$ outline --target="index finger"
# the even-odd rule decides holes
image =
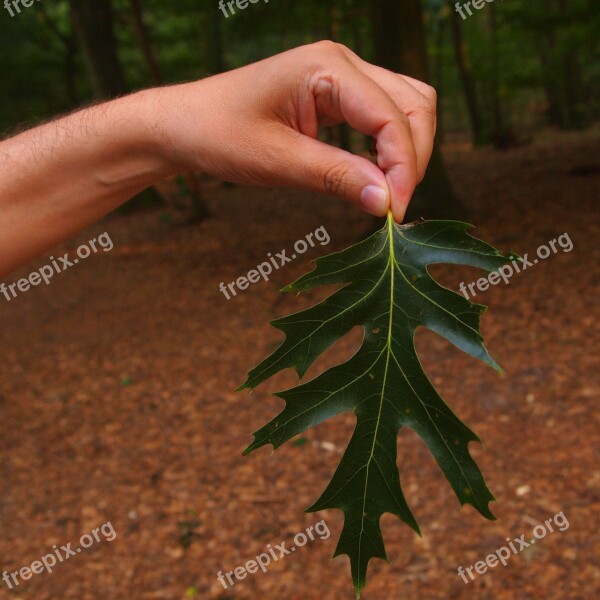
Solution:
[[[436,114],[436,103],[437,95],[434,88],[425,83],[413,78],[395,73],[367,62],[347,48],[343,47],[344,52],[348,58],[358,69],[376,82],[392,99],[401,111],[405,113],[409,119],[414,143],[417,154],[417,163],[418,181],[422,180],[432,154],[437,123]]]
[[[348,62],[346,67],[335,77],[325,72],[316,72],[311,81],[311,87],[316,103],[318,113],[334,120],[344,121],[357,130],[376,139],[378,167],[384,172],[388,186],[388,197],[395,220],[399,222],[403,220],[406,209],[417,183],[417,157],[409,119],[383,89],[369,77]]]

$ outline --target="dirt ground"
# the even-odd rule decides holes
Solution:
[[[250,433],[270,419],[283,404],[271,393],[295,384],[294,374],[285,371],[253,392],[234,393],[247,371],[271,350],[280,338],[268,320],[312,304],[319,295],[282,295],[276,290],[308,269],[310,260],[358,240],[372,225],[372,220],[339,201],[293,191],[255,190],[210,184],[206,191],[214,217],[194,226],[167,227],[156,210],[110,217],[66,246],[64,252],[107,230],[115,249],[100,253],[9,302],[0,297],[0,572],[14,572],[69,542],[76,548],[82,535],[110,521],[118,537],[103,541],[11,589],[0,579],[0,599],[234,599],[337,600],[354,597],[346,556],[330,560],[342,525],[339,511],[303,514],[328,482],[352,433],[353,415],[335,418],[274,452],[268,447],[242,458]],[[497,501],[491,505],[499,520],[488,522],[469,506],[462,508],[424,444],[410,431],[400,432],[398,452],[403,488],[424,535],[420,538],[390,514],[381,523],[390,562],[371,561],[364,600],[470,598],[512,600],[539,598],[582,600],[600,596],[600,487],[599,412],[593,408],[599,392],[598,327],[600,213],[598,203],[600,140],[597,133],[543,135],[534,145],[506,151],[453,149],[446,154],[452,178],[479,236],[505,250],[534,254],[538,246],[567,232],[574,245],[476,298],[490,307],[482,322],[487,347],[506,371],[504,378],[427,331],[417,335],[423,365],[447,402],[485,443],[470,446]],[[272,282],[256,284],[229,301],[218,291],[220,282],[230,282],[322,225],[329,232],[331,244],[313,249],[275,273]],[[230,571],[296,534],[324,519],[332,534],[328,539],[319,538],[226,590],[217,579],[218,571]],[[530,541],[534,527],[562,511],[569,524],[467,584],[457,574],[522,534]],[[453,289],[480,276],[474,269],[436,269],[440,281]],[[352,334],[324,358],[332,364],[350,355],[359,338]],[[4,280],[9,284],[49,261],[47,256]]]

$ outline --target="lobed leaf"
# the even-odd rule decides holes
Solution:
[[[468,234],[469,224],[453,221],[426,221],[398,226],[389,214],[384,228],[362,242],[317,260],[315,269],[287,287],[285,291],[300,291],[323,285],[346,284],[317,305],[271,322],[287,336],[280,346],[249,373],[246,382],[237,389],[253,388],[284,368],[294,368],[301,379],[313,362],[329,347],[357,325],[364,327],[364,341],[354,356],[347,361],[328,370],[312,380],[277,394],[287,402],[283,411],[256,433],[245,454],[270,443],[275,448],[313,426],[347,410],[356,414],[356,428],[335,473],[322,495],[307,511],[335,508],[344,511],[344,525],[335,555],[348,554],[357,598],[365,585],[367,568],[370,558],[387,559],[379,522],[385,512],[393,513],[419,533],[418,525],[403,495],[397,464],[397,434],[402,427],[412,428],[425,441],[461,503],[473,505],[485,518],[495,519],[488,506],[493,497],[468,449],[468,444],[479,439],[445,404],[423,371],[414,347],[415,328],[422,326],[438,333],[463,351],[501,370],[485,349],[479,327],[480,314],[487,308],[439,285],[430,277],[426,266],[437,263],[463,264],[494,271],[513,260],[513,255],[504,256],[492,247]]]

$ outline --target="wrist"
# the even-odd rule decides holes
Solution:
[[[119,99],[112,103],[113,117],[109,121],[109,126],[118,129],[119,133],[113,140],[112,152],[123,157],[125,167],[132,176],[140,179],[142,183],[149,186],[167,177],[174,175],[179,171],[178,166],[168,159],[168,153],[164,150],[167,143],[167,137],[161,125],[160,94],[160,87],[141,91]]]
[[[211,155],[215,145],[219,146],[219,121],[214,111],[214,106],[219,106],[219,98],[213,86],[204,84],[207,80],[149,89],[134,95],[135,99],[134,109],[139,113],[144,124],[144,131],[142,135],[145,145],[163,170],[172,175],[185,171],[204,172],[206,168],[204,158]]]

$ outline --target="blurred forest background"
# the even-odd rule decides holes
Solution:
[[[0,137],[87,104],[149,86],[192,80],[242,65],[298,45],[328,38],[344,43],[367,60],[432,83],[439,92],[438,146],[408,218],[458,216],[477,226],[476,235],[503,250],[533,257],[536,248],[568,233],[574,246],[476,297],[491,309],[482,322],[487,346],[508,375],[503,378],[429,331],[418,332],[417,348],[426,373],[455,412],[486,442],[471,448],[496,498],[493,523],[459,503],[427,447],[407,427],[398,437],[398,459],[407,500],[423,529],[420,538],[390,514],[382,520],[389,563],[371,562],[364,599],[452,600],[600,599],[600,381],[600,245],[600,34],[600,0],[493,0],[463,20],[450,0],[260,0],[226,19],[216,0],[37,0],[12,18],[0,0]],[[326,486],[350,437],[355,415],[348,413],[328,420],[272,453],[269,448],[242,459],[250,434],[276,415],[283,402],[271,393],[297,384],[297,375],[288,369],[250,395],[233,392],[247,370],[276,347],[280,333],[266,323],[312,305],[320,293],[280,294],[276,291],[306,272],[311,258],[348,247],[374,228],[374,218],[342,201],[301,190],[238,187],[189,173],[162,183],[51,252],[57,257],[108,231],[115,246],[13,301],[0,301],[0,599],[71,600],[339,600],[353,596],[346,557],[331,559],[344,517],[336,510],[302,513]],[[10,591],[1,577],[110,520],[119,536]],[[326,227],[332,244],[317,248],[229,302],[218,289],[319,227]],[[236,567],[321,520],[325,518],[333,535],[224,590],[216,574]],[[562,510],[571,525],[467,585],[456,573]],[[321,132],[330,142],[368,156],[369,140],[341,126]],[[432,274],[450,290],[481,276],[477,269],[435,265]],[[332,347],[316,369],[345,361],[359,345],[359,330]],[[51,261],[48,254],[6,278],[6,285]]]
[[[431,82],[440,96],[438,144],[490,144],[502,149],[530,142],[541,128],[585,129],[597,120],[600,109],[600,13],[597,0],[514,0],[485,3],[482,9],[463,10],[464,20],[449,0],[318,0],[258,2],[226,18],[215,0],[181,0],[171,3],[155,0],[42,0],[11,18],[6,10],[2,10],[0,39],[2,92],[0,96],[0,135],[5,135],[19,127],[75,108],[98,99],[111,97],[149,86],[192,80],[231,69],[302,44],[327,38],[342,42],[371,62]],[[445,172],[441,156],[437,150],[414,205],[420,215],[442,217],[460,216],[460,209]],[[196,216],[204,216],[206,210],[194,176],[182,178],[176,194],[187,198]],[[342,126],[327,132],[328,141],[355,151],[364,151],[369,144]],[[145,201],[160,201],[161,194],[145,195]],[[429,210],[435,197],[436,211]]]

